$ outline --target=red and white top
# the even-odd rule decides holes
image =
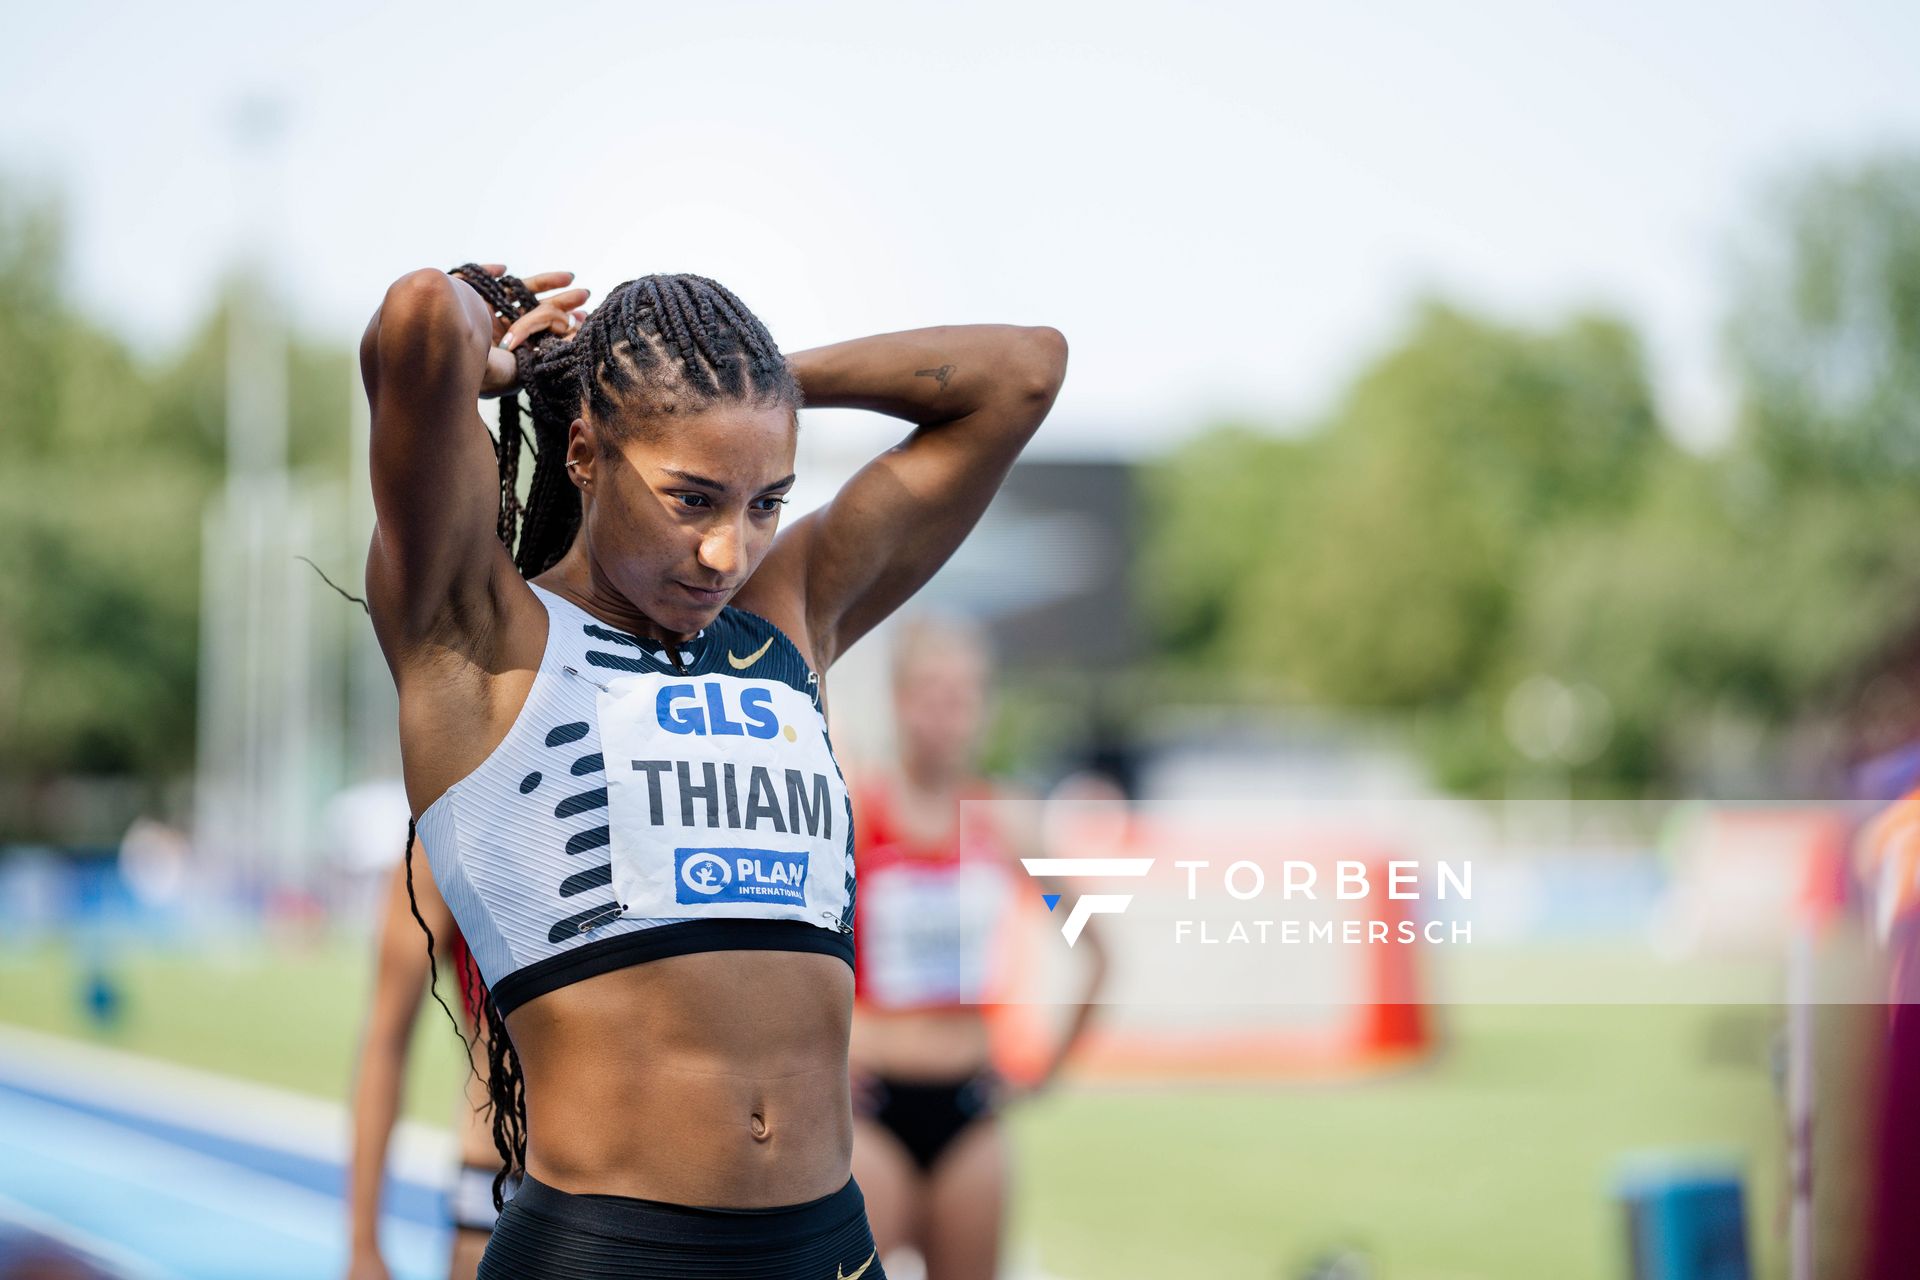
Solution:
[[[890,1011],[954,1008],[990,1000],[997,938],[1008,901],[1012,852],[985,803],[994,793],[984,783],[964,791],[950,837],[935,843],[918,843],[898,827],[887,782],[870,777],[851,787],[859,887],[855,903],[856,999],[866,1007]]]

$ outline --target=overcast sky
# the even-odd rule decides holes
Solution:
[[[1073,368],[1048,436],[1054,450],[1151,450],[1226,412],[1295,421],[1318,413],[1425,289],[1442,291],[1527,321],[1595,302],[1622,311],[1647,333],[1663,401],[1688,434],[1709,436],[1725,418],[1727,394],[1715,352],[1733,239],[1773,179],[1802,165],[1920,143],[1920,7],[1909,4],[1381,3],[1359,5],[750,3],[406,6],[348,0],[332,5],[17,5],[7,20],[7,73],[0,80],[0,172],[64,190],[73,219],[72,286],[84,305],[159,352],[206,311],[210,282],[251,235],[263,234],[303,325],[344,341],[357,334],[388,280],[410,267],[499,258],[519,270],[570,267],[598,293],[647,270],[698,270],[734,287],[789,350],[879,330],[971,320],[1055,324],[1071,339]],[[239,100],[267,94],[284,119],[269,153],[249,159],[233,125]]]

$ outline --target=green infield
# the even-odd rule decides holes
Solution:
[[[1479,1005],[1442,1010],[1446,1044],[1429,1065],[1395,1075],[1333,1083],[1112,1089],[1066,1086],[1015,1111],[1017,1257],[1071,1280],[1194,1275],[1280,1280],[1302,1274],[1312,1258],[1342,1246],[1360,1252],[1391,1280],[1612,1280],[1627,1275],[1622,1216],[1610,1192],[1622,1156],[1642,1151],[1716,1152],[1744,1168],[1757,1277],[1781,1275],[1782,1118],[1768,1068],[1779,1012],[1767,1006]],[[84,1013],[82,973],[69,951],[51,946],[0,953],[0,1020],[344,1100],[369,979],[370,946],[334,937],[298,948],[241,946],[187,952],[123,947],[113,967],[122,1007],[112,1028],[95,1028]],[[448,1122],[462,1065],[457,1040],[443,1013],[427,1004],[417,1030],[407,1113],[431,1124]]]

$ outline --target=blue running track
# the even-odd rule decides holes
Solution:
[[[24,1061],[19,1045],[0,1041],[0,1278],[32,1242],[52,1241],[82,1255],[101,1276],[189,1280],[340,1280],[347,1262],[343,1151],[316,1155],[315,1146],[343,1148],[344,1118],[331,1142],[277,1142],[273,1126],[251,1118],[252,1132],[237,1135],[238,1124],[199,1125],[183,1117],[204,1110],[204,1100],[170,1115],[147,1088],[136,1103],[125,1101],[92,1070],[64,1078],[44,1060]],[[441,1186],[390,1176],[384,1207],[383,1246],[394,1280],[437,1280],[445,1275],[450,1234],[444,1223]],[[301,1117],[289,1116],[288,1131],[299,1129]]]

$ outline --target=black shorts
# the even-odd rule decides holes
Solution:
[[[764,1209],[701,1208],[612,1195],[567,1193],[528,1176],[501,1214],[477,1272],[478,1280],[856,1280],[885,1280],[866,1215],[863,1196],[851,1177],[841,1190],[815,1201]]]
[[[1004,1086],[999,1076],[990,1069],[957,1080],[933,1083],[903,1081],[881,1076],[871,1078],[871,1099],[863,1110],[867,1116],[891,1132],[899,1141],[922,1172],[930,1171],[953,1141],[972,1124],[995,1113]]]

